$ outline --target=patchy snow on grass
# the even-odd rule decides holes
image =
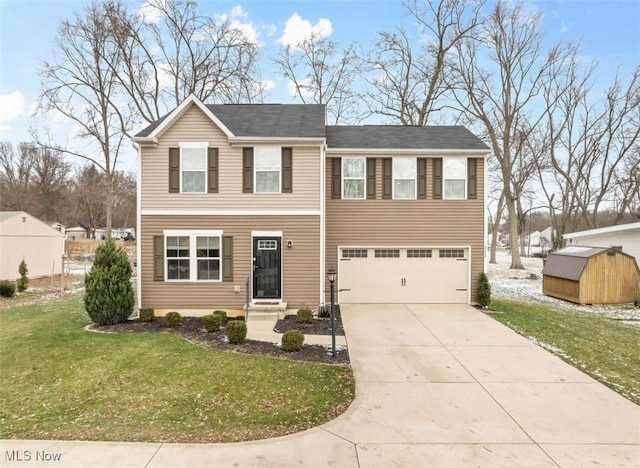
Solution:
[[[595,305],[589,306],[576,304],[545,295],[542,291],[542,274],[543,260],[539,258],[521,258],[526,270],[515,270],[509,269],[511,262],[510,252],[504,251],[498,251],[496,257],[497,264],[488,264],[488,270],[487,274],[489,278],[493,297],[526,302],[545,302],[567,310],[597,314],[629,324],[640,327],[640,308],[632,304],[612,305]]]

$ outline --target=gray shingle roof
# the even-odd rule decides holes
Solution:
[[[589,258],[602,253],[609,249],[603,248],[581,247],[567,247],[550,254],[543,268],[542,273],[544,275],[557,277],[574,281],[578,281],[588,262]]]
[[[328,126],[326,131],[328,148],[413,149],[488,150],[490,149],[476,136],[463,126],[410,126],[388,125],[367,125],[363,126]]]
[[[243,137],[272,137],[295,138],[314,137],[325,138],[325,106],[317,104],[306,105],[302,104],[208,104],[207,108],[236,136]],[[144,137],[149,135],[167,118],[168,114],[138,133],[135,137]]]

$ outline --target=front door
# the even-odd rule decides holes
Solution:
[[[281,237],[253,237],[253,299],[281,299]]]

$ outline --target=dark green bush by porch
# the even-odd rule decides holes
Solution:
[[[287,352],[294,352],[299,351],[303,348],[304,337],[303,333],[297,330],[288,330],[283,334],[282,339],[282,349]]]
[[[15,288],[16,290],[15,284],[11,281],[5,280],[1,280],[0,283],[0,296],[9,298],[14,296],[15,294]]]
[[[214,314],[208,315],[202,317],[203,323],[203,327],[206,331],[210,333],[219,331],[221,327],[223,322],[223,317],[219,314]]]
[[[139,316],[139,320],[142,322],[149,322],[153,321],[155,315],[154,310],[153,308],[142,308],[144,309],[140,309]]]
[[[313,321],[313,312],[311,309],[307,308],[302,308],[297,311],[297,322],[300,323],[312,323]]]
[[[90,272],[85,276],[85,290],[84,301],[85,309],[94,323],[98,325],[111,325],[126,321],[133,311],[135,304],[133,286],[131,282],[131,265],[125,251],[116,245],[112,239],[108,239],[96,249],[95,260]]]
[[[235,344],[239,344],[245,341],[247,333],[247,326],[245,322],[237,320],[233,320],[226,323],[226,335],[230,343]]]
[[[479,305],[484,308],[488,307],[491,301],[491,287],[487,275],[483,272],[481,272],[479,278],[478,286],[476,296],[476,300]]]
[[[226,311],[222,310],[217,310],[213,312],[213,315],[217,315],[220,316],[223,323],[227,320],[227,315]]]
[[[171,328],[175,328],[179,327],[182,323],[182,317],[180,313],[173,311],[174,312],[169,312],[165,315],[165,319],[167,326]]]

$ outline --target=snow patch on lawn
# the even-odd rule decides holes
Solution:
[[[632,304],[612,305],[600,305],[586,306],[575,304],[545,295],[542,291],[542,276],[543,260],[539,258],[521,258],[526,270],[515,270],[509,269],[511,258],[509,252],[499,251],[496,256],[497,264],[488,264],[488,270],[487,274],[489,278],[493,297],[526,302],[545,302],[567,310],[591,313],[622,321],[628,324],[640,327],[640,308]]]

